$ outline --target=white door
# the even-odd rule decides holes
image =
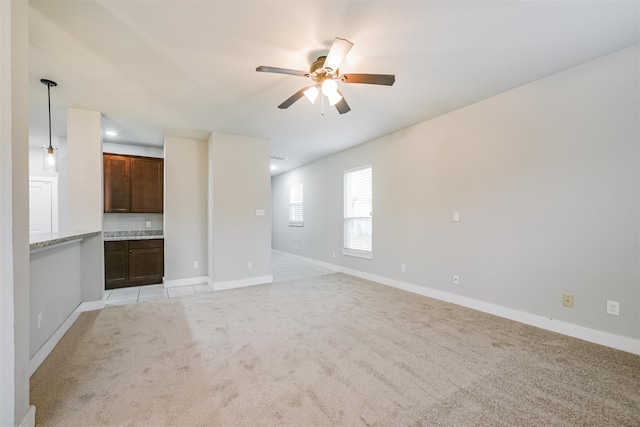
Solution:
[[[58,232],[57,177],[31,177],[29,183],[29,222],[30,234],[37,234]]]

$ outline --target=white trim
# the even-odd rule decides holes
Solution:
[[[18,425],[18,427],[34,427],[35,425],[35,416],[36,410],[35,406],[31,405],[30,405],[28,410],[27,412]]]
[[[371,259],[373,258],[372,253],[371,251],[364,251],[353,249],[343,248],[342,254],[346,256],[350,256],[355,257],[366,259]]]
[[[28,368],[28,373],[30,378],[55,347],[63,336],[70,328],[83,311],[91,311],[104,308],[105,304],[104,300],[96,300],[98,301],[81,302],[78,306],[58,328],[29,361]]]
[[[314,264],[347,274],[413,293],[462,306],[486,313],[568,336],[631,353],[640,355],[640,339],[631,338],[593,329],[559,320],[529,313],[442,291],[369,273],[319,261],[282,251],[274,250],[275,252],[298,258]]]
[[[225,290],[257,285],[265,284],[269,284],[273,282],[273,278],[272,274],[267,276],[261,276],[244,279],[230,281],[218,282],[213,282],[212,286],[214,291]]]
[[[363,169],[372,168],[372,164],[371,163],[357,167],[352,168],[343,170],[343,175],[349,173],[361,170]]]
[[[284,251],[279,250],[275,249],[272,249],[272,253],[274,253],[299,259],[299,260],[308,262],[318,266],[324,267],[338,272],[343,272],[344,268],[340,266],[332,264],[322,261],[298,255]],[[354,271],[356,270],[351,270]]]
[[[363,273],[362,278],[410,292],[462,306],[493,315],[536,327],[609,347],[640,355],[640,340],[635,339],[601,331],[573,324],[563,321],[529,313],[485,302],[462,296],[417,285],[367,273]]]
[[[163,282],[164,288],[169,288],[185,286],[201,284],[205,283],[210,284],[210,279],[206,276],[197,276],[188,278],[167,280],[163,277]]]
[[[99,300],[86,302],[82,302],[79,306],[80,313],[81,312],[83,312],[99,310],[103,309],[106,306],[105,299],[104,299]]]

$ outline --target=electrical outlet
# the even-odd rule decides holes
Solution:
[[[460,220],[460,212],[453,212],[453,221],[455,222],[459,222]]]
[[[151,228],[151,221],[146,221],[146,228]]]
[[[247,269],[250,270],[252,269],[252,262],[248,261],[250,262],[247,262]]]
[[[41,329],[43,317],[43,313],[41,312],[40,311],[37,315],[37,327]]]
[[[334,258],[336,258],[336,254],[334,251],[332,254],[333,259]]]
[[[406,266],[405,264],[401,264],[400,267],[401,272],[406,272]]]
[[[193,268],[195,269],[199,268],[199,263],[198,261],[194,261],[193,264]]]
[[[574,295],[570,294],[563,294],[562,297],[562,304],[563,306],[573,308],[574,306]]]
[[[606,312],[611,315],[618,316],[620,315],[620,303],[616,301],[612,301],[608,300],[607,303],[607,308]]]
[[[453,283],[455,284],[459,284],[459,276],[457,275],[453,275]]]

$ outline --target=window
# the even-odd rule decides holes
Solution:
[[[344,247],[343,254],[372,259],[372,169],[370,165],[365,167],[344,172]]]
[[[303,220],[303,215],[304,211],[303,206],[303,184],[298,184],[290,188],[289,195],[289,226],[297,226],[301,227],[304,225]]]

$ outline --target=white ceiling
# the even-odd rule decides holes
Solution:
[[[113,127],[120,133],[116,140],[161,147],[165,135],[207,140],[210,131],[225,132],[270,140],[272,155],[289,158],[279,164],[278,173],[442,114],[639,42],[639,1],[631,1],[283,1],[30,1],[30,132],[32,145],[41,145],[47,134],[46,88],[39,80],[46,77],[59,83],[51,92],[54,136],[65,136],[65,108],[72,107],[101,111],[104,115],[103,127]],[[305,70],[316,57],[327,52],[335,37],[346,38],[355,44],[341,67],[341,72],[396,74],[396,83],[393,87],[341,83],[341,90],[353,110],[343,115],[325,104],[324,116],[318,99],[313,106],[304,97],[285,111],[276,106],[309,82],[303,77],[255,72],[259,65]]]

